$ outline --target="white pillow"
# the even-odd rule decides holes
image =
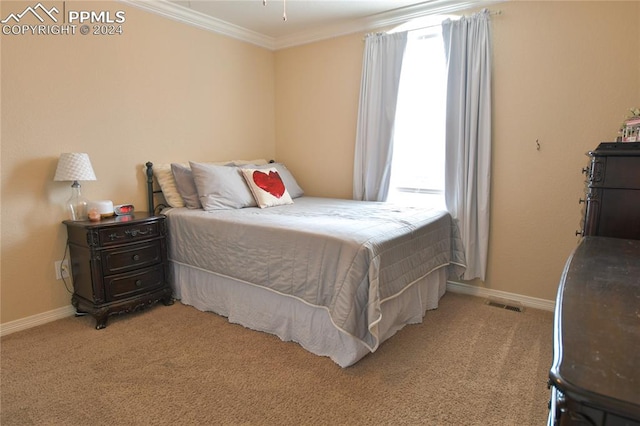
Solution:
[[[280,205],[293,204],[293,201],[287,190],[284,183],[275,167],[256,169],[243,168],[241,171],[257,203],[260,208],[270,207]]]
[[[171,163],[153,165],[153,173],[159,185],[167,204],[172,207],[185,207],[185,203],[178,191],[174,177],[171,168]],[[188,163],[177,163],[179,164],[188,167]]]

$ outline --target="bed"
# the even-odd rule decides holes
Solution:
[[[353,365],[406,325],[421,322],[427,310],[436,308],[446,289],[447,277],[459,277],[464,270],[464,254],[456,226],[447,211],[404,207],[383,203],[312,197],[305,195],[289,171],[283,164],[254,160],[242,162],[171,164],[172,177],[167,175],[167,165],[162,165],[162,172],[146,162],[149,211],[161,211],[167,218],[171,280],[175,298],[202,311],[214,312],[248,328],[274,334],[284,341],[294,341],[313,354],[328,357],[342,367]],[[284,189],[283,197],[269,198],[265,206],[250,176],[274,177]],[[174,178],[173,187],[180,187],[183,204],[175,203],[176,194],[165,181],[170,177]],[[159,192],[168,203],[157,206],[155,200]]]

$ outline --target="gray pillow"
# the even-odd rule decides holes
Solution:
[[[172,163],[171,168],[178,192],[184,201],[187,208],[194,209],[198,209],[203,208],[201,204],[191,169],[183,165],[176,163]]]
[[[255,207],[257,204],[252,194],[238,168],[232,167],[212,165],[194,162],[189,162],[201,204],[203,209],[207,211],[226,209],[235,209],[247,207]]]

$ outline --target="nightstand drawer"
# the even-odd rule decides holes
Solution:
[[[143,240],[157,237],[161,235],[159,222],[151,222],[147,223],[136,223],[131,225],[107,227],[100,229],[98,233],[101,246],[108,246],[116,244],[120,244]]]
[[[162,259],[163,248],[160,240],[156,240],[150,242],[131,245],[127,245],[107,250],[103,250],[101,255],[102,259],[102,266],[104,275],[109,275],[128,271],[160,263]]]
[[[105,294],[107,302],[130,297],[157,287],[162,287],[165,283],[164,264],[159,264],[157,266],[125,274],[118,275],[105,278]]]

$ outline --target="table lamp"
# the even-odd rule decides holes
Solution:
[[[71,196],[67,202],[66,206],[71,220],[83,220],[87,219],[87,200],[82,197],[80,181],[96,180],[96,178],[88,154],[84,153],[61,153],[54,178],[54,181],[73,181],[71,186],[72,190]]]

